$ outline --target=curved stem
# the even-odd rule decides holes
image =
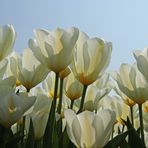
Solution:
[[[60,78],[60,89],[59,98],[59,102],[57,111],[60,115],[61,113],[62,105],[63,91],[63,83],[64,79]]]
[[[140,124],[141,138],[144,145],[145,145],[144,134],[144,130],[143,121],[142,108],[142,104],[138,104],[139,112],[139,116]]]
[[[83,109],[85,98],[86,93],[88,85],[83,85],[83,91],[80,105],[79,111],[76,113],[80,113],[84,110]]]

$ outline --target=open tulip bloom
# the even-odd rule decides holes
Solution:
[[[15,30],[12,25],[0,26],[0,148],[86,148],[114,148],[118,147],[145,148],[148,144],[147,140],[148,130],[148,117],[147,119],[148,107],[147,103],[148,97],[148,50],[147,48],[142,51],[135,51],[134,54],[136,61],[135,65],[126,64],[122,64],[119,71],[112,75],[116,83],[111,82],[108,72],[105,72],[111,60],[112,47],[112,43],[97,37],[90,38],[86,33],[79,31],[78,28],[72,27],[67,30],[60,28],[50,31],[43,29],[34,29],[35,38],[28,41],[28,48],[24,49],[22,54],[19,54],[13,50],[16,34]],[[109,96],[113,86],[118,96]]]
[[[71,110],[65,110],[64,114],[67,124],[67,132],[70,139],[75,145],[76,147],[83,148],[91,148],[89,147],[96,148],[100,148],[104,146],[108,141],[110,137],[111,131],[113,124],[115,121],[115,115],[114,111],[108,110],[103,110],[97,114],[93,113],[94,112],[85,111],[77,115]]]
[[[79,33],[78,29],[73,27],[66,31],[62,29],[58,28],[52,32],[46,31],[48,30],[38,29],[34,31],[35,35],[35,39],[33,40],[34,39],[29,40],[29,45],[33,52],[36,58],[44,65],[48,67],[48,68],[56,73],[58,73],[65,69],[70,63],[72,59],[72,57],[73,49],[77,40]]]

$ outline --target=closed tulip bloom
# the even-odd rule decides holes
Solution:
[[[137,103],[132,100],[121,91],[118,86],[115,86],[114,89],[117,94],[123,99],[124,103],[130,107],[134,106],[134,105]]]
[[[54,93],[55,81],[55,73],[51,71],[46,78],[42,83],[43,88],[45,92],[49,97],[53,98],[54,97]],[[57,96],[59,97],[59,91],[58,92]],[[59,86],[58,85],[58,90],[59,90]]]
[[[137,66],[139,70],[144,76],[148,83],[148,48],[146,48],[142,51],[140,51],[138,50],[134,52],[134,56],[137,62]]]
[[[42,64],[47,66],[48,68],[56,73],[58,73],[65,69],[71,62],[72,58],[73,49],[77,40],[79,32],[77,28],[76,28],[73,27],[68,30],[65,31],[65,30],[58,28],[52,32],[46,31],[48,30],[38,29],[34,31],[35,35],[35,40],[31,40],[29,41],[29,45],[33,52],[35,56]]]
[[[72,110],[68,109],[69,110],[65,110],[64,114],[67,124],[67,132],[70,139],[75,145],[76,147],[80,148],[100,148],[104,146],[108,141],[109,140],[112,127],[113,124],[115,120],[115,114],[113,111],[109,110],[103,110],[96,114],[93,112],[85,111],[77,115]]]
[[[0,96],[0,102],[1,100],[0,109],[0,124],[4,126],[4,127],[8,127],[12,125],[18,121],[28,109],[32,106],[35,101],[35,97],[26,97],[19,95],[15,94],[12,89],[12,88],[4,86],[6,87],[3,89],[1,89]]]
[[[137,103],[132,100],[121,91],[117,84],[117,83],[112,81],[112,85],[114,90],[117,94],[118,95],[123,99],[124,103],[130,107],[131,107],[133,106]],[[115,72],[114,72],[111,74],[113,79],[115,79],[116,82],[117,77],[117,73]]]
[[[14,30],[13,26],[8,24],[9,25],[1,26],[0,27],[0,61],[1,61],[7,56],[9,55],[12,50],[15,40],[16,36],[15,30]]]
[[[94,38],[90,39],[85,33],[81,32],[80,31],[78,40],[76,44],[76,50],[74,54],[74,59],[72,63],[72,69],[76,78],[83,84],[86,85],[88,85],[92,83],[98,79],[98,77],[102,75],[109,64],[111,57],[112,47],[111,43],[107,42],[102,39],[98,38]]]
[[[32,51],[29,49],[25,49],[23,53],[22,58],[21,58],[17,61],[16,59],[12,57],[13,62],[12,63],[17,65],[18,66],[17,69],[18,67],[16,78],[17,76],[17,78],[20,82],[27,90],[28,91],[35,86],[45,79],[47,75],[49,72],[49,70],[45,67],[39,63],[33,55]]]
[[[64,88],[65,92],[65,95],[71,100],[75,100],[81,97],[82,95],[83,86],[82,85],[74,76],[72,72],[65,80]]]
[[[116,80],[120,90],[127,96],[131,99],[138,104],[142,104],[146,101],[148,100],[148,84],[143,76],[138,70],[136,66],[137,65],[122,64],[120,68],[120,70],[117,74],[116,76]]]

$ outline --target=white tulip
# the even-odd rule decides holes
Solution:
[[[75,76],[82,84],[87,85],[91,84],[92,83],[98,79],[98,77],[102,75],[109,64],[111,56],[112,48],[112,47],[111,43],[104,41],[103,39],[95,38],[90,39],[85,33],[81,32],[80,31],[78,40],[76,44],[76,50],[74,54],[74,59],[72,63],[72,70]]]
[[[5,57],[9,55],[13,47],[15,41],[16,35],[15,31],[13,27],[14,26],[7,24],[9,25],[1,26],[0,27],[0,61],[2,61]]]
[[[13,68],[16,64],[17,66],[17,70],[13,70],[13,69],[11,70],[19,81],[27,90],[28,91],[35,86],[45,79],[47,75],[49,72],[49,70],[38,62],[34,56],[31,50],[29,49],[25,49],[23,53],[22,58],[19,58],[11,57],[11,63],[13,66]]]
[[[71,63],[73,50],[74,47],[78,37],[79,31],[78,29],[73,27],[66,31],[62,29],[58,28],[52,32],[46,31],[48,30],[39,29],[35,30],[35,40],[29,40],[29,46],[32,50],[35,56],[42,64],[46,66],[51,70],[57,73],[61,72],[63,70]]]
[[[103,147],[108,141],[109,140],[112,127],[113,124],[115,120],[115,114],[113,111],[109,110],[103,110],[98,113],[99,114],[92,113],[94,112],[85,111],[77,115],[72,110],[68,109],[69,110],[65,110],[64,114],[67,124],[67,132],[70,139],[75,145],[76,147],[87,148],[94,148]]]

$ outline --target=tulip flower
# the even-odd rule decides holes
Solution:
[[[145,143],[144,139],[143,122],[142,108],[142,104],[148,100],[148,84],[145,79],[144,77],[139,71],[136,65],[137,64],[132,65],[132,66],[128,64],[122,64],[120,68],[120,70],[118,74],[117,72],[116,80],[121,91],[127,96],[131,99],[138,104],[139,111],[139,115],[141,130],[141,137],[143,144]]]
[[[148,48],[146,48],[142,51],[140,51],[138,50],[133,53],[135,58],[137,62],[137,66],[139,70],[143,75],[147,81],[148,83],[148,70],[147,72],[148,66]]]
[[[133,107],[136,103],[136,102],[132,100],[121,91],[116,83],[113,83],[115,92],[121,97],[122,100],[123,98],[124,103],[130,107],[131,117],[132,126],[134,127],[134,120],[133,115],[134,117],[133,112]],[[116,80],[116,73],[112,73],[112,77]]]
[[[29,45],[33,52],[36,58],[44,65],[48,67],[48,68],[56,73],[58,73],[65,69],[71,62],[72,58],[73,49],[77,40],[79,32],[78,29],[73,27],[66,31],[62,29],[58,28],[52,32],[46,31],[48,30],[38,29],[34,31],[35,35],[35,40],[29,40]]]
[[[118,122],[122,124],[123,124],[123,120],[122,122],[121,118],[125,120],[128,118],[126,117],[130,115],[129,113],[129,109],[127,105],[125,104],[124,103],[122,99],[118,96],[106,96],[100,101],[99,105],[99,109],[109,109],[115,111],[116,115],[116,122]]]
[[[120,70],[117,74],[115,79],[118,85],[120,90],[127,96],[131,99],[138,104],[142,104],[146,101],[148,100],[148,84],[143,76],[138,70],[136,66],[137,65],[122,64],[120,68]]]
[[[55,82],[54,84],[55,80],[55,79],[54,75],[55,76],[54,72],[51,71],[44,81],[42,82],[42,86],[47,95],[52,98],[54,97],[54,92]],[[59,93],[58,91],[57,99],[59,97]],[[59,91],[59,88],[58,89]]]
[[[0,103],[1,101],[0,108],[0,124],[7,128],[8,127],[9,127],[18,121],[28,109],[32,106],[35,101],[35,97],[26,97],[19,95],[15,94],[12,88],[7,86],[2,86],[4,87],[0,87]]]
[[[91,84],[92,83],[98,79],[98,77],[102,75],[109,64],[111,56],[112,48],[112,47],[111,43],[107,42],[102,39],[98,38],[94,38],[90,39],[85,33],[81,32],[80,31],[78,40],[76,44],[76,50],[74,54],[74,59],[72,63],[72,71],[73,71],[75,76],[82,84],[87,85]]]
[[[31,119],[32,118],[34,130],[35,139],[38,140],[42,138],[43,137],[47,122],[50,109],[51,101],[51,99],[45,95],[41,94],[38,94],[37,97],[36,101],[34,105],[32,113],[30,115]]]
[[[55,85],[53,101],[52,109],[53,119],[55,115],[56,106],[56,102],[58,87],[58,83],[59,73],[69,66],[68,65],[72,62],[73,49],[74,47],[78,37],[79,31],[78,29],[73,27],[66,31],[62,29],[58,28],[52,32],[49,32],[46,30],[41,29],[35,30],[35,40],[29,40],[29,46],[32,50],[36,58],[45,66],[56,73],[55,80]],[[53,134],[54,123],[52,119],[51,126],[51,131],[50,132],[52,136]]]
[[[15,41],[16,35],[15,31],[13,27],[14,26],[7,24],[9,25],[1,26],[0,27],[0,61],[2,61],[5,57],[9,55],[13,47]]]
[[[87,86],[91,84],[95,81],[102,75],[109,64],[111,56],[112,47],[111,43],[107,42],[102,39],[98,38],[94,38],[90,39],[85,33],[81,32],[79,33],[79,37],[76,44],[76,50],[74,53],[73,61],[71,67],[74,74],[77,79],[84,85],[83,90],[82,98],[81,101],[80,108],[78,112],[82,112],[85,98],[86,93],[87,89]]]
[[[113,124],[115,120],[115,115],[114,111],[108,110],[103,110],[96,114],[93,112],[85,111],[77,115],[72,110],[68,109],[69,110],[65,110],[64,114],[67,124],[66,126],[68,135],[71,141],[73,142],[76,147],[87,148],[96,148],[103,147],[108,141],[109,140],[112,127]]]
[[[71,104],[70,106],[71,110],[73,108],[74,100],[75,100],[81,97],[82,95],[83,87],[81,83],[74,77],[73,73],[71,73],[65,80],[64,89],[65,95],[71,100]]]
[[[66,78],[64,87],[65,93],[66,96],[71,100],[75,100],[81,97],[83,88],[82,84],[76,79],[75,78],[72,72],[67,78]]]
[[[18,69],[15,73],[13,69],[12,71],[16,77],[20,82],[27,90],[27,92],[29,92],[31,88],[35,87],[38,84],[45,79],[47,75],[49,72],[49,70],[45,67],[39,63],[33,55],[32,51],[29,49],[25,49],[23,53],[22,58],[16,59],[13,57],[11,57],[12,63],[13,64],[17,65],[17,69]],[[17,75],[15,75],[16,73],[17,71]]]

